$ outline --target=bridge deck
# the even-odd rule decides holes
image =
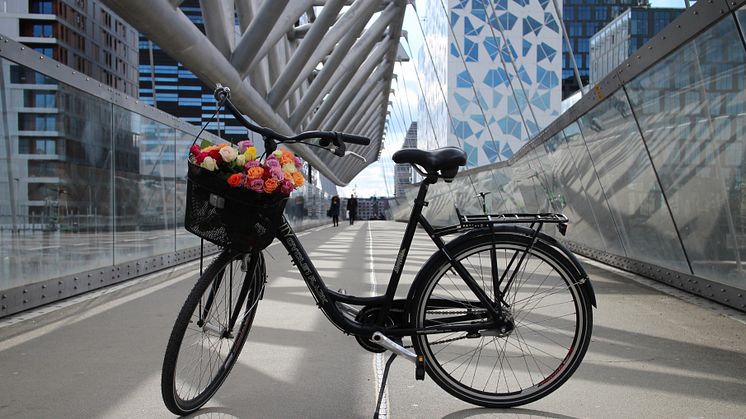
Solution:
[[[702,417],[743,417],[746,406],[746,316],[620,271],[609,271],[585,260],[598,297],[593,341],[585,360],[574,376],[556,393],[522,408],[502,412],[476,408],[449,396],[429,379],[417,383],[412,365],[400,359],[395,362],[389,382],[389,417]],[[107,418],[172,417],[160,399],[160,370],[164,348],[176,315],[196,277],[195,263],[157,275],[0,322],[0,418],[66,418],[99,417]],[[345,336],[324,319],[279,243],[271,245],[267,257],[270,281],[248,341],[236,367],[220,391],[196,417],[214,418],[371,417],[375,406],[376,373],[382,359],[361,349],[351,337]],[[365,294],[384,287],[395,257],[404,224],[376,221],[309,230],[301,238],[326,281],[335,288],[345,288],[351,294]],[[414,244],[405,272],[405,286],[433,249],[422,236]]]

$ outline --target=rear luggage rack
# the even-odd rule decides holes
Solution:
[[[476,228],[495,225],[496,224],[531,224],[532,227],[537,224],[542,225],[546,223],[557,224],[559,232],[564,236],[567,228],[568,219],[565,215],[554,213],[540,213],[536,214],[530,213],[483,214],[471,215],[462,214],[457,210],[460,226],[463,228]]]

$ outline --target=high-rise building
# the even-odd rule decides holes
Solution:
[[[14,157],[13,172],[7,187],[15,190],[12,206],[20,224],[56,229],[60,218],[71,214],[91,216],[95,207],[98,215],[114,212],[108,202],[100,203],[94,201],[109,184],[95,181],[97,174],[91,167],[111,164],[112,145],[100,140],[110,135],[111,121],[126,126],[129,122],[113,107],[79,93],[76,89],[8,60],[2,60],[0,74],[5,85],[6,100],[14,105],[9,107],[1,124],[6,124],[7,149]],[[0,14],[0,33],[54,60],[129,95],[138,96],[138,83],[137,31],[97,1],[51,0],[4,0]],[[120,152],[116,164],[122,174],[139,171],[137,151],[126,138],[116,138],[115,146]],[[123,196],[115,205],[123,205],[131,196]],[[65,178],[82,180],[76,184],[65,183]],[[2,207],[0,213],[9,214],[10,210]]]
[[[449,0],[447,15],[441,2],[419,2],[417,9],[424,26],[424,47],[419,56],[419,71],[423,79],[423,97],[420,103],[418,141],[420,147],[433,148],[451,145],[462,147],[467,154],[467,166],[473,167],[491,163],[508,158],[542,128],[550,123],[559,113],[561,97],[560,87],[562,35],[552,3],[546,0],[497,1],[472,0]]]
[[[682,13],[684,9],[670,8],[659,8],[633,7],[626,10],[598,32],[590,38],[590,84],[593,85],[597,83],[641,47]]]
[[[580,77],[585,87],[589,84],[590,50],[590,39],[596,33],[628,8],[634,6],[649,6],[649,0],[616,0],[608,2],[600,2],[596,0],[564,0],[562,4],[562,16],[566,31],[571,44]],[[580,89],[574,73],[572,62],[567,44],[563,42],[562,52],[562,99],[566,98]],[[551,3],[554,0],[543,0]]]
[[[395,197],[399,197],[404,196],[404,186],[414,183],[413,172],[412,166],[409,164],[395,164]],[[405,137],[402,149],[406,149],[417,148],[417,122],[413,121],[410,125]]]
[[[3,8],[0,12],[0,33],[26,45],[53,59],[131,96],[138,97],[138,64],[137,31],[98,1],[52,0],[3,0]]]
[[[216,112],[216,102],[213,95],[214,89],[205,85],[191,72],[178,62],[162,51],[157,44],[150,42],[141,33],[139,42],[140,70],[140,97],[144,102],[195,125],[204,126]],[[232,139],[242,139],[247,137],[247,129],[239,124],[229,112],[223,110],[219,116],[219,120],[214,121],[206,127],[210,132],[217,133],[220,127],[222,137]],[[184,0],[178,8],[204,33],[204,21],[198,0]]]

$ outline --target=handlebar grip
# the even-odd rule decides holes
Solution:
[[[339,133],[340,137],[344,142],[352,144],[365,145],[369,145],[371,141],[369,138],[363,136],[353,135],[354,134]]]

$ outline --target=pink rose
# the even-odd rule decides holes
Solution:
[[[264,186],[264,181],[261,179],[255,179],[250,181],[250,188],[255,191],[258,192],[263,192]]]
[[[293,191],[294,187],[292,180],[285,179],[282,183],[281,188],[281,192],[285,194],[289,194]]]
[[[281,168],[280,168],[274,167],[276,168],[269,168],[271,177],[279,181],[283,181],[284,179],[284,174]]]
[[[239,154],[243,154],[246,150],[249,147],[253,147],[254,145],[252,141],[250,140],[242,140],[237,143],[238,147],[238,150]]]
[[[296,155],[294,158],[294,163],[296,167],[298,170],[302,169],[302,161]]]
[[[265,166],[269,168],[273,168],[275,167],[280,168],[281,166],[280,162],[275,158],[271,159],[268,157],[265,162]]]
[[[253,167],[258,167],[260,166],[260,162],[256,160],[251,160],[247,162],[246,162],[244,166],[245,169],[247,170]]]

